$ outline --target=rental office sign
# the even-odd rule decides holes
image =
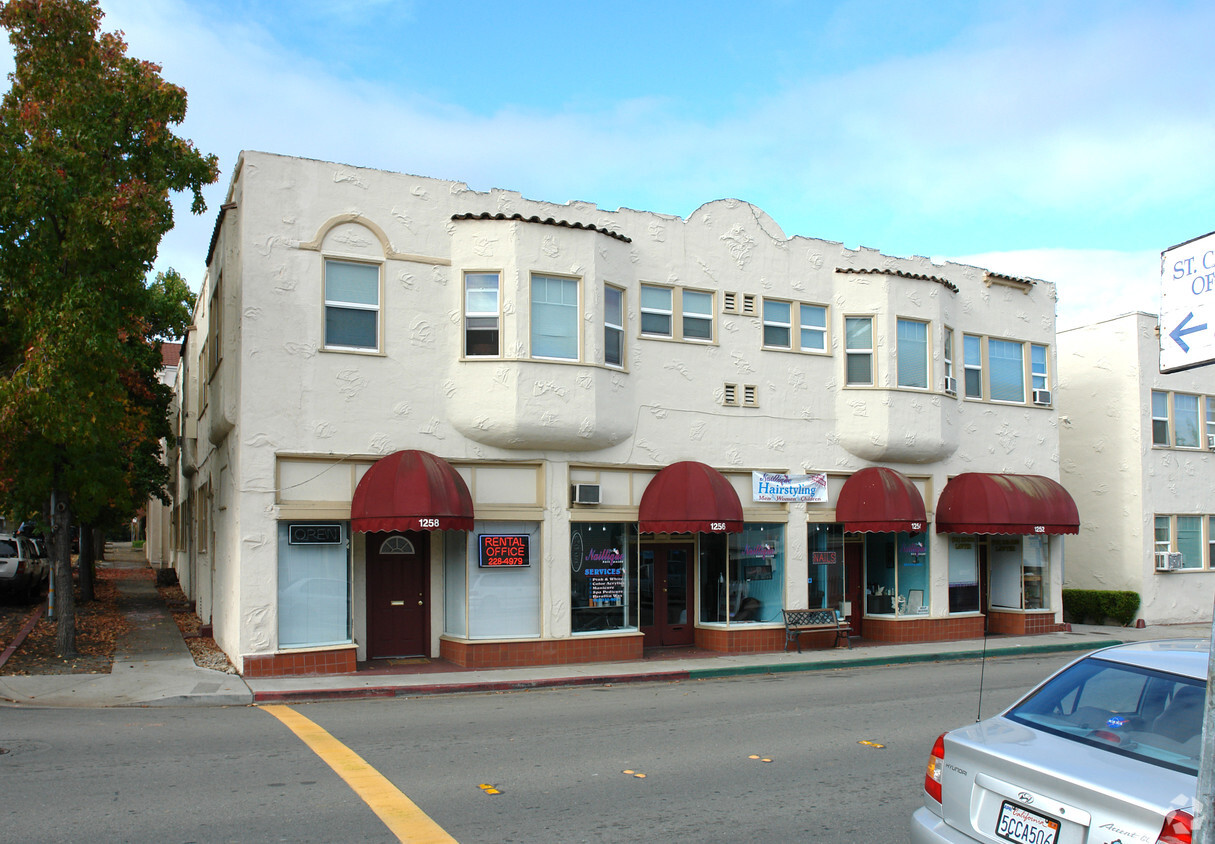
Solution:
[[[1163,251],[1161,261],[1160,368],[1160,372],[1172,372],[1215,362],[1215,232],[1196,238]]]

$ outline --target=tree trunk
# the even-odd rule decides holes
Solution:
[[[51,494],[50,511],[51,537],[51,554],[54,566],[53,575],[54,579],[56,626],[56,649],[60,658],[67,659],[76,656],[75,600],[71,564],[71,517],[70,500],[66,494],[53,490]]]
[[[88,526],[80,526],[76,528],[80,540],[77,566],[79,574],[80,592],[81,603],[87,603],[95,599],[95,575],[93,547],[91,542],[92,528]]]

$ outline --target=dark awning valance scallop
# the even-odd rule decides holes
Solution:
[[[910,480],[898,471],[884,467],[868,467],[853,474],[844,484],[838,496],[836,507],[836,520],[843,524],[845,532],[921,532],[926,530],[927,522],[925,506],[920,492]]]
[[[639,508],[639,530],[643,533],[685,533],[689,532],[722,533],[740,532],[743,528],[742,505],[736,492],[727,479],[713,468],[695,461],[684,461],[667,466],[654,477],[644,491]]]
[[[474,513],[471,495],[463,479],[448,462],[428,452],[413,450],[397,451],[377,461],[361,478],[354,493],[351,510],[351,529],[358,532],[370,532],[443,529],[472,530]]]
[[[937,533],[974,534],[1075,534],[1079,532],[1079,518],[1076,504],[1064,487],[1052,479],[1036,475],[978,473],[967,473],[956,476],[947,483],[939,499],[935,515]]]

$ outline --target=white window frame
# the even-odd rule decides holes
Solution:
[[[673,309],[675,292],[674,288],[651,284],[641,284],[639,306],[641,316],[640,321],[640,332],[643,337],[665,338],[670,339],[674,337],[674,313]],[[666,292],[667,300],[665,308],[657,307],[652,303],[647,305],[647,291]],[[646,330],[646,315],[666,321],[666,331]]]
[[[793,338],[792,315],[794,307],[794,303],[788,300],[764,298],[762,304],[762,346],[768,349],[793,350]],[[769,331],[776,332],[784,332],[786,342],[782,343],[772,342]],[[779,314],[774,312],[782,308],[785,310],[782,321]]]
[[[680,336],[684,342],[701,343],[713,343],[716,337],[715,298],[713,291],[684,288],[679,288],[680,310]],[[689,326],[707,323],[708,336],[689,336]],[[689,311],[689,301],[694,301],[703,296],[707,301],[707,308],[703,311]]]
[[[830,350],[828,331],[830,314],[827,306],[812,303],[798,302],[798,309],[799,322],[798,341],[799,351],[815,354],[828,354]],[[817,312],[821,312],[822,320],[821,324],[808,324],[806,320],[807,312]],[[808,332],[817,336],[821,342],[818,346],[808,345],[805,341]]]
[[[605,283],[604,288],[604,365],[610,367],[623,369],[627,354],[626,339],[624,329],[624,316],[627,311],[627,302],[625,289],[619,286]],[[618,293],[620,305],[618,314],[609,314],[608,295],[609,290]],[[614,362],[609,360],[608,349],[610,348],[609,337],[616,337],[620,352],[620,360]],[[614,323],[609,316],[615,316],[618,320]]]
[[[1150,409],[1152,425],[1152,441],[1154,446],[1165,447],[1171,447],[1173,442],[1172,435],[1172,426],[1170,416],[1170,399],[1168,391],[1152,390],[1150,394]],[[1157,436],[1157,424],[1164,424],[1164,434],[1163,441]],[[1163,401],[1163,414],[1158,406],[1157,397]]]
[[[930,321],[898,317],[896,321],[896,381],[899,388],[928,390],[931,384],[930,351],[932,347],[931,326]],[[912,348],[910,340],[905,349],[902,331],[904,325],[922,327],[924,334],[922,344],[919,340],[915,341],[915,355],[917,359],[913,361],[916,371],[912,373],[904,371],[904,364],[911,356]]]
[[[501,285],[501,274],[496,271],[465,271],[464,276],[464,316],[463,349],[465,358],[501,358],[502,348],[501,315],[502,290]],[[469,279],[475,277],[492,277],[496,280],[495,296],[496,306],[492,311],[480,311],[472,309],[469,291]],[[470,337],[472,331],[492,331],[496,334],[495,352],[483,354],[474,354],[470,349]],[[487,325],[479,325],[474,328],[471,324],[473,320],[488,322],[492,320],[492,329]]]
[[[1045,345],[1031,343],[1029,359],[1031,386],[1033,391],[1050,389],[1049,364],[1050,359],[1049,348]],[[1035,353],[1040,350],[1042,357],[1041,366],[1035,359]]]
[[[963,369],[964,375],[961,393],[965,398],[982,400],[985,394],[984,385],[984,368],[983,364],[984,348],[984,339],[981,335],[963,334]],[[971,391],[971,374],[977,374],[977,393]],[[977,351],[977,361],[972,358],[971,351]],[[967,341],[974,340],[973,346]]]
[[[1026,363],[1025,344],[1019,341],[988,337],[986,342],[988,367],[988,396],[990,401],[1008,404],[1023,404],[1027,402],[1026,379]],[[996,397],[996,366],[993,362],[993,343],[1019,351],[1019,364],[1015,369],[1019,381],[1020,391],[1019,397]],[[1002,361],[1012,359],[998,358]]]
[[[874,351],[875,341],[875,320],[873,315],[844,316],[845,369],[845,382],[847,386],[873,386],[877,383]],[[863,321],[869,324],[869,345],[865,347],[851,347],[848,326],[851,321]],[[850,376],[852,367],[848,366],[853,359],[867,358],[869,373],[869,381],[852,380]]]
[[[530,305],[529,348],[531,359],[554,361],[581,361],[582,340],[581,335],[581,307],[582,287],[581,280],[576,277],[563,276],[546,273],[532,273],[530,278],[529,293]],[[537,344],[536,339],[537,324],[536,309],[538,305],[544,306],[569,308],[569,324],[562,327],[573,327],[573,338],[563,335],[567,343],[573,341],[573,355],[559,355],[537,354],[536,349]],[[573,284],[575,291],[575,301],[573,305],[562,302],[537,302],[535,294],[538,279],[545,279],[547,291],[548,281],[554,281]]]

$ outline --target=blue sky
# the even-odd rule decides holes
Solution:
[[[771,215],[786,232],[879,249],[890,255],[947,258],[1056,282],[1060,328],[1135,310],[1158,310],[1160,250],[1215,229],[1215,50],[1215,4],[1194,2],[912,2],[779,0],[610,3],[344,0],[102,0],[105,30],[124,30],[133,56],[163,64],[165,78],[187,89],[191,108],[180,133],[219,158],[223,172],[201,220],[179,203],[178,226],[163,243],[158,267],[176,266],[197,289],[213,220],[240,149],[256,149],[462,181],[477,190],[503,187],[546,202],[589,201],[609,210],[624,206],[686,217],[704,202],[728,196],[752,202]]]

